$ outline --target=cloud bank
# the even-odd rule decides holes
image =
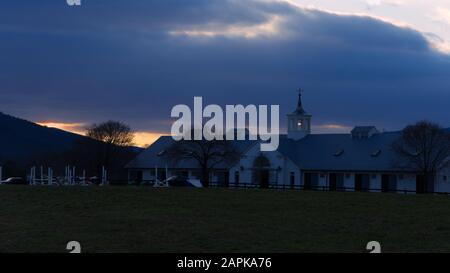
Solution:
[[[373,124],[386,129],[398,129],[419,119],[428,118],[449,127],[450,75],[450,57],[434,50],[423,34],[413,29],[396,26],[370,17],[338,15],[311,9],[303,9],[282,1],[222,1],[202,0],[180,1],[171,0],[153,1],[85,0],[80,8],[68,7],[64,1],[26,1],[27,5],[13,1],[3,5],[0,16],[0,110],[34,120],[51,120],[88,123],[109,119],[126,121],[136,130],[162,132],[170,130],[170,109],[177,104],[192,104],[194,96],[203,96],[205,103],[226,104],[280,104],[282,117],[295,108],[296,88],[306,89],[304,106],[312,115],[317,132],[331,124],[345,128],[358,124]]]

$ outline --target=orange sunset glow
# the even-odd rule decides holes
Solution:
[[[85,133],[87,124],[83,123],[69,123],[63,122],[49,121],[46,121],[42,122],[35,122],[39,125],[51,128],[55,128],[74,133],[82,135],[86,134]]]
[[[35,122],[39,125],[51,128],[55,128],[74,133],[82,135],[86,135],[86,129],[88,125],[85,123],[73,123],[53,121],[44,121],[42,122]],[[160,136],[165,135],[165,133],[157,132],[139,131],[134,133],[134,145],[141,147],[146,147],[156,141]]]

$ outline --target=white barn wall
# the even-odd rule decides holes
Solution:
[[[319,173],[318,182],[318,187],[327,187],[328,185],[328,174],[324,173]]]
[[[252,183],[252,170],[253,164],[255,159],[262,154],[270,161],[271,168],[277,169],[275,168],[281,167],[281,171],[276,172],[270,171],[269,182],[271,184],[286,185],[290,185],[290,173],[294,171],[295,179],[295,185],[301,185],[301,173],[297,165],[296,165],[288,158],[283,155],[277,151],[273,152],[260,152],[260,145],[256,144],[245,153],[237,164],[230,169],[229,178],[230,176],[230,185],[233,185],[235,182],[235,172],[238,171],[240,183]],[[244,168],[241,171],[241,165]]]
[[[382,175],[377,173],[378,174],[370,174],[369,187],[371,192],[380,192],[382,188],[382,183],[381,178],[382,180]]]
[[[450,193],[450,168],[447,168],[442,171],[438,173],[436,178],[434,186],[435,186],[435,192],[443,192]]]
[[[347,188],[352,188],[345,191],[354,191],[355,183],[354,181],[355,177],[355,176],[352,172],[347,178],[347,174],[349,173],[345,173],[344,176],[344,187]]]
[[[267,157],[271,164],[271,168],[276,169],[281,166],[281,171],[276,172],[270,171],[269,184],[290,185],[290,173],[293,172],[295,176],[295,186],[303,185],[303,174],[299,167],[288,158],[277,152],[261,152],[258,145],[254,145],[241,159],[237,164],[229,170],[229,183],[231,187],[235,182],[235,172],[239,171],[240,183],[252,183],[252,169],[254,160],[261,154]],[[407,191],[412,194],[416,189],[416,174],[406,174],[396,173],[397,183],[397,188],[398,192]],[[434,187],[434,192],[446,192],[450,193],[450,168],[447,168],[436,176]],[[371,192],[379,192],[382,187],[382,173],[370,173],[369,178]],[[354,191],[355,183],[354,184],[355,173],[343,173],[343,186],[350,189],[346,191]],[[329,173],[322,173],[318,172],[318,187],[329,187]],[[154,169],[142,169],[142,176],[143,180],[154,180]],[[212,175],[211,182],[219,181],[217,175]],[[193,179],[193,171],[189,169],[189,177]],[[172,169],[168,171],[168,178],[174,173]],[[241,165],[244,169],[242,172]]]
[[[302,176],[303,174],[299,168],[289,159],[277,152],[262,153],[262,154],[268,158],[272,168],[276,168],[281,167],[281,171],[277,172],[270,172],[269,184],[290,185],[290,173],[294,171],[295,177],[295,186],[303,185]],[[240,183],[252,183],[252,172],[253,162],[260,154],[259,145],[255,145],[251,150],[246,153],[236,165],[229,170],[229,183],[231,187],[235,182],[235,171],[239,172]],[[416,176],[413,174],[397,174],[397,191],[416,191]],[[435,182],[435,192],[450,192],[450,171],[448,169],[438,175]],[[372,173],[370,176],[370,186],[371,192],[378,192],[382,189],[381,180],[382,173]],[[344,173],[344,187],[349,188],[347,191],[354,191],[355,183],[354,184],[355,173]],[[318,187],[329,187],[329,173],[318,173]],[[153,169],[142,169],[143,176],[143,180],[154,180]],[[219,181],[217,175],[211,175],[211,182]],[[193,179],[193,172],[189,170],[189,178]],[[168,177],[172,176],[173,171],[169,169]],[[243,165],[244,171],[240,170]]]

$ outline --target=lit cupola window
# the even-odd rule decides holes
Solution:
[[[302,90],[299,90],[298,97],[297,107],[296,107],[295,111],[287,115],[288,121],[288,138],[295,140],[299,140],[303,138],[311,133],[311,115],[307,113],[304,109],[302,105]]]

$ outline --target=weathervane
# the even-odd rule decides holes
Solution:
[[[304,111],[302,107],[302,104],[301,97],[304,91],[302,88],[300,88],[297,90],[298,94],[298,99],[297,110],[302,111]]]

